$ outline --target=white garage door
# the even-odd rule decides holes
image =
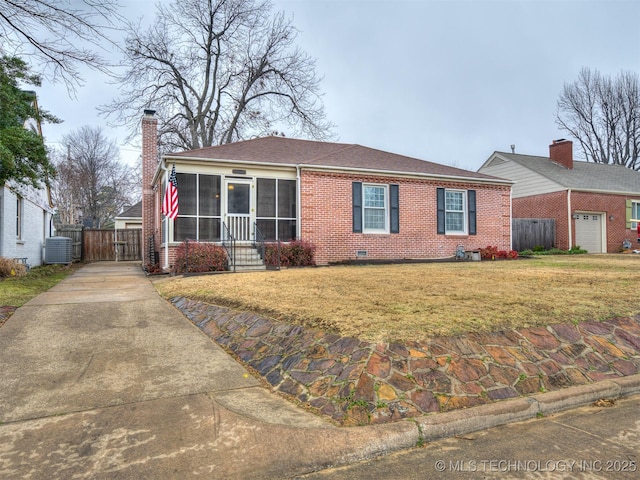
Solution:
[[[584,213],[585,214],[580,213],[575,221],[576,239],[576,244],[590,253],[603,253],[602,242],[602,214]]]

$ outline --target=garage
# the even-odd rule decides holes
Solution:
[[[603,249],[603,241],[602,224],[603,214],[597,213],[578,213],[575,222],[575,232],[576,244],[590,253],[602,253],[606,250]]]

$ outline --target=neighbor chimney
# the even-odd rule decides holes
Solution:
[[[573,162],[572,141],[562,139],[554,140],[549,147],[549,156],[552,161],[569,169],[573,169]]]
[[[150,237],[154,237],[153,245],[155,250],[157,251],[158,242],[155,236],[156,231],[155,226],[156,210],[155,205],[155,197],[152,182],[158,163],[157,124],[157,120],[154,110],[144,110],[144,116],[142,120],[142,228],[142,239],[143,265],[155,263],[155,252],[150,251]]]

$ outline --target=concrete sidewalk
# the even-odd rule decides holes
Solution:
[[[84,266],[57,286],[18,309],[0,330],[0,478],[132,478],[225,478],[288,478],[331,466],[347,464],[428,441],[532,417],[538,412],[550,413],[605,397],[614,397],[640,392],[639,376],[476,408],[383,425],[348,428],[336,427],[264,389],[256,379],[157,294],[136,263],[97,263]]]

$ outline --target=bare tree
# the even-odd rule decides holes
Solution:
[[[65,219],[74,219],[76,207],[81,209],[84,220],[92,226],[99,228],[115,218],[125,205],[131,205],[139,195],[139,188],[135,187],[136,177],[128,166],[121,163],[119,159],[119,151],[115,141],[106,139],[100,127],[84,126],[63,137],[63,143],[69,147],[66,156],[62,153],[58,155],[58,162],[56,166],[59,175],[54,190],[54,197]]]
[[[0,0],[0,50],[9,55],[35,59],[43,65],[43,76],[52,81],[62,80],[72,93],[82,82],[78,67],[83,64],[104,72],[109,73],[108,65],[103,57],[85,46],[96,47],[103,50],[106,44],[115,45],[109,38],[108,31],[113,29],[122,18],[118,12],[119,6],[116,0],[78,0],[71,2],[64,0]]]
[[[54,204],[61,224],[68,225],[79,223],[81,219],[79,215],[81,208],[79,194],[79,187],[76,183],[77,178],[71,161],[67,161],[67,157],[60,152],[54,150],[53,155],[57,174],[52,183],[52,187],[51,191]]]
[[[578,141],[585,159],[597,163],[616,164],[640,171],[640,163],[638,159],[640,152],[640,85],[637,73],[622,72],[615,78],[601,75],[596,69],[595,73],[584,67],[575,83],[565,84],[557,104],[556,121],[560,128],[566,131]]]
[[[179,0],[167,5],[158,4],[156,18],[152,26],[145,31],[135,24],[129,24],[126,45],[126,73],[120,76],[121,96],[102,108],[102,113],[113,119],[116,124],[129,126],[131,139],[135,134],[143,108],[154,108],[162,120],[159,133],[166,149],[192,149],[277,133],[281,129],[292,128],[288,133],[322,139],[331,136],[332,125],[326,121],[314,60],[294,45],[297,32],[281,11],[273,16],[270,0]]]

